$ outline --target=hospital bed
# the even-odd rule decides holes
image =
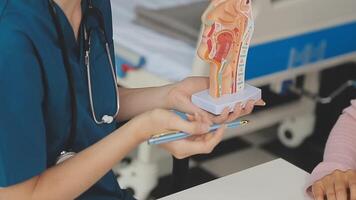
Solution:
[[[277,93],[281,92],[287,80],[291,83],[287,86],[291,88],[296,87],[295,83],[296,77],[303,75],[305,79],[301,88],[311,93],[318,94],[319,88],[319,75],[322,70],[348,62],[356,62],[356,0],[255,0],[253,3],[256,27],[248,59],[246,77],[249,83],[256,86],[269,85],[270,89]],[[115,28],[119,43],[135,50],[146,57],[148,61],[147,66],[140,70],[128,73],[127,77],[119,80],[120,84],[127,87],[142,87],[163,85],[179,80],[189,75],[208,75],[208,66],[198,58],[194,56],[195,48],[186,44],[131,23],[132,17],[127,11],[127,21],[121,22],[115,22],[115,10],[122,0],[118,0],[117,5],[113,5],[114,15],[114,24],[119,23]],[[231,130],[226,134],[226,138],[249,133],[272,125],[279,124],[278,137],[284,145],[293,148],[299,146],[306,138],[312,134],[315,120],[314,110],[317,102],[303,95],[299,100],[279,106],[267,111],[261,111],[248,117],[254,124],[238,130]],[[150,190],[156,185],[159,172],[157,164],[152,156],[157,156],[156,149],[144,144],[139,149],[136,158],[129,167],[123,169],[115,167],[114,171],[121,174],[120,182],[123,187],[130,187],[135,189],[135,195],[140,199],[146,198]],[[158,40],[176,47],[177,49],[167,47],[163,52],[159,50],[161,46],[151,40],[144,46],[140,46],[141,39],[134,40],[133,32],[140,34],[146,34],[149,38]],[[131,177],[133,171],[137,177]],[[187,0],[181,3],[192,2]],[[162,71],[158,68],[167,69]],[[166,52],[167,56],[162,56]]]

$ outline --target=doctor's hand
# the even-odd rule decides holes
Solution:
[[[162,109],[155,109],[155,110],[144,113],[134,118],[132,122],[140,125],[140,129],[139,136],[143,141],[148,140],[151,136],[169,131],[182,131],[193,135],[189,138],[164,144],[159,146],[163,148],[177,158],[180,159],[191,156],[192,155],[210,153],[214,148],[221,140],[224,132],[224,128],[221,128],[214,133],[208,133],[210,126],[210,124],[205,122],[196,120],[194,121],[187,121],[183,119],[176,114],[174,112]]]
[[[203,134],[196,134],[188,138],[167,143],[161,144],[160,147],[166,150],[172,154],[175,158],[182,159],[193,155],[200,154],[207,154],[211,153],[214,149],[221,141],[223,137],[225,126],[223,126],[214,132]],[[188,121],[195,123],[199,122],[203,123],[202,118],[197,115],[193,116],[188,116]]]
[[[316,182],[312,185],[312,190],[314,197],[315,200],[324,200],[325,196],[327,200],[356,200],[356,171],[354,170],[345,171],[335,170],[333,173],[324,177],[320,180]]]
[[[250,100],[244,108],[239,104],[235,106],[234,112],[230,113],[228,109],[225,109],[221,115],[217,116],[214,115],[199,108],[192,103],[191,98],[193,94],[203,90],[208,89],[209,85],[209,77],[189,77],[173,85],[168,93],[167,102],[168,100],[168,107],[194,116],[198,115],[204,122],[209,123],[221,124],[233,121],[240,117],[250,114],[253,110],[255,106],[264,106],[265,102],[262,100],[255,102]]]

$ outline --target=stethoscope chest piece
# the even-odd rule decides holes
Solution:
[[[62,151],[57,159],[56,164],[57,165],[58,165],[75,156],[77,154],[74,152],[70,152]]]
[[[102,118],[103,123],[107,124],[111,124],[114,120],[114,117],[112,116],[106,115],[105,114]]]

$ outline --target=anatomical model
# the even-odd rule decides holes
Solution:
[[[212,97],[216,98],[228,94],[233,94],[244,89],[245,81],[245,68],[249,45],[253,33],[254,27],[252,16],[251,0],[212,0],[211,4],[202,17],[204,27],[198,53],[199,57],[210,63],[210,87],[209,92]]]

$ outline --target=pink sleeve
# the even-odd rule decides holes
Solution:
[[[335,170],[340,170],[345,171],[351,169],[356,169],[356,99],[350,102],[352,105],[344,110],[331,132],[325,149],[323,162],[320,163],[313,171],[311,175],[308,180],[307,187],[307,192],[311,195],[311,185],[316,181],[331,173]]]

